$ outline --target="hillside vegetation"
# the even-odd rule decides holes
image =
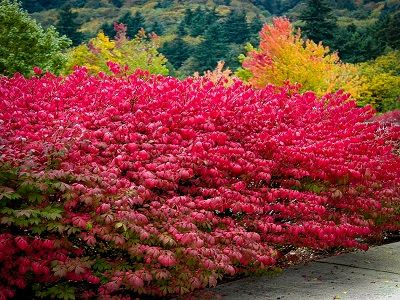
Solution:
[[[82,0],[52,1],[33,1],[23,0],[22,4],[43,26],[58,25],[58,30],[67,34],[74,29],[72,23],[76,23],[76,28],[83,34],[76,44],[94,37],[101,29],[111,36],[113,21],[132,23],[131,30],[135,32],[142,27],[149,32],[153,31],[161,36],[161,42],[174,41],[179,47],[187,50],[190,55],[178,54],[178,61],[172,63],[176,69],[181,69],[182,75],[188,75],[196,71],[202,71],[210,68],[208,62],[196,63],[196,51],[200,56],[205,53],[201,48],[201,41],[214,39],[212,31],[217,31],[222,39],[211,47],[221,49],[210,58],[214,68],[218,59],[226,60],[230,68],[238,68],[237,55],[244,51],[244,42],[230,40],[229,34],[240,35],[245,42],[257,43],[258,34],[263,23],[270,21],[273,16],[285,15],[297,26],[305,25],[301,17],[307,7],[307,0],[257,0],[249,1],[227,0],[200,0],[192,1],[170,0],[104,0],[100,1]],[[400,19],[400,0],[379,1],[375,0],[327,0],[326,2],[332,10],[334,25],[331,34],[335,36],[335,41],[322,40],[325,44],[340,52],[341,58],[347,62],[360,62],[376,58],[385,51],[386,44],[379,41],[383,35],[392,38],[397,36],[397,44]],[[62,10],[70,10],[73,15],[68,22],[59,24]],[[167,47],[164,51],[170,61],[176,50]],[[176,40],[177,36],[182,38],[184,42]],[[242,13],[247,24],[243,24]]]

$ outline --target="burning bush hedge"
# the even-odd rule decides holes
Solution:
[[[190,78],[183,81],[168,77],[152,76],[142,72],[126,77],[100,75],[91,77],[84,69],[79,69],[65,79],[47,74],[29,79],[19,76],[0,79],[0,155],[2,166],[0,174],[0,299],[9,298],[23,288],[39,297],[127,297],[138,294],[155,295],[177,294],[212,285],[224,276],[272,271],[284,249],[296,247],[327,249],[335,247],[366,249],[365,238],[379,234],[385,229],[399,229],[399,198],[400,158],[393,153],[393,146],[384,139],[379,123],[369,121],[374,113],[368,108],[359,108],[343,94],[338,93],[319,98],[312,93],[299,94],[291,87],[276,88],[272,86],[257,91],[238,82],[228,87],[200,78]]]

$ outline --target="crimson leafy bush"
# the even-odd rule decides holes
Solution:
[[[257,91],[238,82],[227,88],[202,78],[190,78],[183,81],[168,77],[154,76],[139,72],[128,77],[89,76],[83,68],[64,78],[48,74],[28,79],[18,76],[0,79],[0,141],[1,147],[0,198],[0,299],[12,297],[18,289],[29,289],[39,297],[73,298],[78,291],[81,297],[128,297],[130,292],[154,295],[182,293],[214,284],[223,276],[272,270],[286,247],[308,247],[314,249],[329,249],[335,247],[366,248],[365,238],[380,234],[384,229],[399,229],[399,192],[400,158],[393,153],[393,146],[385,141],[379,122],[369,122],[374,113],[368,108],[359,108],[341,92],[318,99],[313,93],[298,94],[292,87],[276,88],[271,86]]]

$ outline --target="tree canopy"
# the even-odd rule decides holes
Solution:
[[[37,66],[46,71],[57,73],[61,70],[65,62],[65,57],[63,53],[72,42],[66,37],[61,35],[52,27],[45,30],[21,8],[18,2],[6,0],[0,0],[0,73],[7,75],[11,75],[17,72],[27,76],[33,73],[33,67]]]
[[[288,82],[301,84],[301,91],[313,91],[320,95],[337,90],[342,89],[351,93],[353,97],[358,97],[360,88],[356,68],[348,64],[342,63],[336,53],[330,53],[328,48],[309,39],[305,41],[302,39],[300,29],[295,33],[291,23],[285,18],[275,18],[272,24],[265,24],[260,34],[260,44],[259,49],[249,49],[247,56],[243,58],[243,67],[247,72],[241,74],[248,77],[248,82],[257,88],[262,88],[269,84],[283,85]]]
[[[306,4],[307,4],[306,8],[302,12],[299,17],[299,20],[303,21],[302,32],[307,38],[312,40],[317,43],[322,41],[329,46],[334,37],[334,32],[337,26],[335,17],[332,13],[332,9],[325,0],[307,0]]]
[[[111,39],[102,32],[101,32],[94,38],[90,40],[88,44],[83,44],[76,47],[71,50],[68,55],[68,61],[64,72],[68,74],[73,71],[74,66],[84,66],[92,73],[104,72],[109,73],[109,62],[118,64],[122,67],[127,68],[126,72],[133,72],[138,68],[149,71],[150,73],[168,75],[168,70],[166,66],[167,60],[163,55],[158,52],[158,48],[157,37],[153,35],[149,36],[142,30],[132,39],[128,39],[126,35],[127,29],[125,25],[121,24],[116,24],[117,34],[115,40]]]

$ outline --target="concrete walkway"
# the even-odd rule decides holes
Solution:
[[[250,299],[261,300],[310,300],[332,300],[336,299],[363,300],[381,300],[385,299],[400,300],[400,242],[371,248],[366,252],[357,252],[315,261],[308,264],[287,269],[279,276],[274,278],[260,277],[247,278],[224,284],[210,290],[213,299],[242,300]]]

